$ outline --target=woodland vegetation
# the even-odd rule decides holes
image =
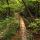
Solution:
[[[0,40],[40,40],[40,0],[0,0]]]

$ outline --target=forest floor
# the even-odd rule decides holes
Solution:
[[[11,40],[21,40],[19,32],[18,33],[17,31],[15,36],[11,36]]]
[[[11,40],[21,40],[21,38],[19,32],[17,32],[15,36],[11,36]],[[33,34],[33,40],[40,40],[40,34]]]

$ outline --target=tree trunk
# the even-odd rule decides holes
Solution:
[[[26,29],[24,21],[22,17],[20,15],[19,19],[20,31],[21,40],[27,40],[26,33]]]

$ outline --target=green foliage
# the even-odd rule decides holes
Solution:
[[[29,27],[34,31],[32,32],[36,32],[40,30],[40,18],[38,19],[34,19],[34,21],[30,22],[28,27]]]
[[[0,0],[0,38],[4,38],[1,40],[11,40],[9,38],[11,37],[9,36],[15,35],[16,32],[18,27],[19,27],[19,25],[18,21],[15,16],[15,12],[23,12],[23,11],[25,7],[23,2],[21,1],[23,0]],[[34,19],[34,22],[32,19],[31,23],[30,21],[28,27],[30,27],[31,28],[33,32],[38,31],[40,28],[40,18],[38,19]],[[29,6],[31,5],[34,9],[34,5],[37,1],[33,0],[24,0],[26,5]],[[34,12],[38,9],[35,8],[35,9],[31,11],[35,11]],[[40,8],[39,10],[39,15],[40,13]],[[11,13],[11,16],[8,16],[10,15]],[[38,2],[39,2],[40,1],[38,1]],[[38,13],[37,12],[37,14],[38,14]],[[8,15],[7,15],[7,14],[8,14]]]
[[[7,7],[13,8],[13,10],[18,11],[22,11],[24,9],[24,5],[23,5],[22,1],[14,0],[15,1],[11,0],[8,0],[9,6],[6,1],[0,1],[0,10],[1,10]]]
[[[16,11],[22,11],[24,8],[24,4],[23,6],[22,1],[14,0],[15,1],[11,0],[9,2],[9,7],[14,9]]]
[[[0,23],[0,38],[2,36],[4,40],[8,40],[5,38],[9,38],[11,35],[15,35],[16,31],[18,27],[18,23],[16,19],[11,17],[10,17],[8,18],[7,18],[1,22]]]

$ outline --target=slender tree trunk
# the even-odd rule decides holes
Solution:
[[[26,29],[24,21],[22,17],[20,15],[19,19],[20,27],[20,32],[21,40],[27,40],[26,35]]]

